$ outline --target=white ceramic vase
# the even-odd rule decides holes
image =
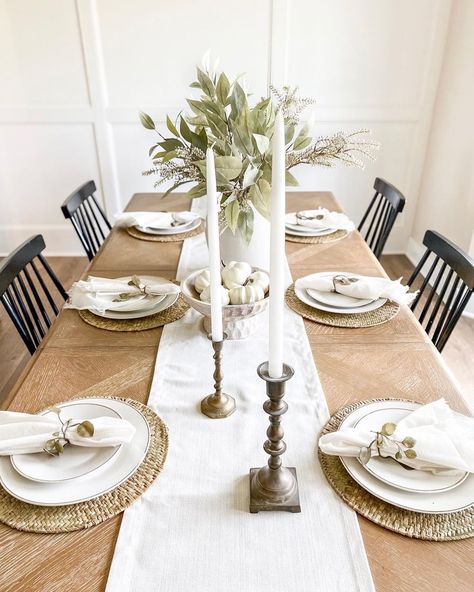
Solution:
[[[221,233],[220,240],[220,253],[222,261],[226,264],[231,261],[245,261],[254,267],[258,267],[267,271],[269,270],[270,256],[270,222],[254,209],[254,231],[250,243],[247,245],[238,229],[234,235],[228,227]]]

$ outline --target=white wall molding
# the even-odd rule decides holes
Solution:
[[[0,205],[0,217],[16,225],[15,237],[21,224],[41,220],[34,229],[41,232],[43,221],[64,226],[57,208],[64,198],[78,183],[94,176],[109,216],[120,209],[134,191],[153,191],[153,180],[139,175],[148,166],[147,151],[150,136],[138,124],[138,110],[148,111],[162,125],[166,114],[176,114],[185,107],[185,85],[192,75],[191,63],[199,61],[203,48],[176,47],[173,64],[150,58],[155,27],[166,27],[180,17],[180,8],[172,3],[158,7],[153,0],[141,0],[141,15],[132,4],[101,2],[94,0],[64,0],[61,15],[49,4],[24,0],[29,7],[26,18],[5,25],[6,38],[12,39],[1,65],[13,81],[4,101],[0,90],[0,153],[7,154],[5,169],[0,171],[1,192],[17,192],[25,204],[33,203],[36,186],[49,201],[43,217],[11,216],[11,210]],[[227,36],[213,36],[212,54],[222,56],[221,66],[230,73],[248,70],[249,88],[255,100],[270,82],[278,86],[288,83],[299,84],[303,95],[315,95],[316,135],[340,129],[372,128],[374,137],[380,140],[383,148],[375,165],[368,163],[365,171],[352,171],[339,166],[333,172],[320,168],[298,170],[302,189],[332,190],[356,221],[370,199],[374,175],[387,176],[407,195],[408,204],[396,225],[386,249],[404,253],[411,233],[414,209],[429,130],[431,115],[452,0],[421,0],[421,8],[407,9],[407,2],[367,0],[356,11],[351,0],[340,0],[335,4],[319,0],[267,0],[254,10],[252,23],[248,21],[249,0],[243,0],[246,9],[232,15],[231,30],[245,30],[250,37],[238,50],[229,46]],[[15,27],[35,32],[39,21],[46,27],[53,17],[62,19],[52,38],[44,37],[43,47],[17,45]],[[23,151],[18,147],[9,155],[16,130],[23,143],[32,138],[29,154],[38,162],[28,185],[22,175]],[[38,68],[40,82],[30,87],[19,57]],[[65,73],[73,91],[64,94],[60,76],[49,88],[51,67]],[[364,63],[376,65],[371,79],[351,50],[355,42],[362,51]],[[393,89],[401,88],[400,93],[378,92],[393,65]],[[209,32],[216,24],[201,20],[199,7],[193,6],[194,23]],[[343,10],[364,32],[353,30],[337,12]],[[13,233],[0,237],[0,251],[10,247]],[[60,247],[54,243],[61,230],[51,234],[49,250],[60,253]],[[226,21],[226,9],[215,8],[216,23]],[[385,35],[392,40],[380,57],[379,42]],[[60,243],[67,253],[75,250],[75,238],[71,231],[70,244]],[[371,22],[379,25],[381,34],[371,36]],[[403,38],[405,45],[399,47],[395,40]],[[1,132],[10,139],[2,145]],[[307,65],[316,55],[315,68]],[[407,26],[407,15],[413,18],[412,26]],[[65,149],[62,156],[58,148],[63,142]],[[83,129],[87,123],[90,127],[87,137]],[[62,48],[69,61],[61,59]],[[357,69],[357,76],[350,70],[353,64]],[[167,39],[168,29],[160,31]],[[317,30],[322,18],[325,24]],[[69,57],[74,57],[72,70]]]
[[[95,0],[76,0],[76,5],[81,35],[83,53],[89,88],[90,99],[94,116],[94,129],[100,173],[100,181],[105,207],[109,216],[122,210],[115,151],[113,140],[112,130],[105,117],[105,110],[108,105],[108,97],[107,84],[102,49],[96,3]]]

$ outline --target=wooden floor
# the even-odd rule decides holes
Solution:
[[[443,358],[461,387],[466,399],[474,409],[474,320],[462,317],[443,352]],[[28,352],[2,307],[0,307],[0,402],[4,399],[16,381],[29,358]],[[68,289],[74,281],[80,277],[87,265],[87,259],[82,257],[52,257],[48,259],[64,286]],[[404,255],[384,255],[381,261],[388,275],[394,280],[402,276],[406,281],[414,267]]]

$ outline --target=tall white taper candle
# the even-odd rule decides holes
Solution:
[[[273,378],[280,378],[283,373],[283,328],[284,294],[285,287],[284,283],[285,255],[285,147],[283,115],[280,110],[276,117],[272,146],[273,155],[272,160],[271,218],[270,261],[270,292],[269,315],[269,375]]]
[[[207,203],[208,207],[207,214],[207,226],[210,268],[211,321],[212,341],[222,341],[223,337],[222,320],[222,307],[221,284],[219,235],[218,212],[218,197],[216,189],[216,184],[214,154],[212,148],[208,148],[206,155],[206,173]]]

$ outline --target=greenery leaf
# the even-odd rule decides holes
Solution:
[[[390,436],[395,432],[396,428],[396,424],[391,422],[390,422],[383,424],[383,425],[381,429],[381,433],[386,436]]]
[[[254,213],[252,208],[248,208],[245,212],[241,210],[239,214],[238,223],[238,228],[239,228],[244,240],[247,245],[249,244],[253,234],[254,222]]]
[[[197,75],[200,86],[203,92],[208,96],[212,98],[215,94],[215,88],[213,83],[208,75],[199,68],[197,68]]]
[[[260,169],[249,164],[245,171],[242,183],[242,188],[244,189],[256,183],[258,179],[262,176],[262,172]]]
[[[225,219],[228,226],[234,234],[236,232],[239,217],[240,209],[239,203],[236,199],[226,206],[225,211]]]
[[[285,182],[286,186],[299,186],[299,184],[296,178],[288,171],[286,171],[285,174]]]
[[[168,138],[158,143],[158,145],[166,151],[176,150],[174,149],[179,148],[180,148],[184,146],[181,140],[179,140],[175,138]]]
[[[192,199],[206,195],[206,183],[201,182],[196,185],[189,190],[186,194],[188,197]]]
[[[268,137],[263,135],[254,133],[253,136],[257,148],[259,152],[259,153],[263,155],[268,149],[269,147],[270,141]]]
[[[168,115],[167,114],[166,121],[167,126],[169,130],[169,131],[177,137],[179,138],[179,133],[175,126]]]
[[[232,156],[215,156],[215,163],[216,173],[218,172],[224,176],[228,180],[232,180],[239,176],[242,170],[242,163],[240,158]]]
[[[248,110],[246,94],[238,82],[234,82],[233,88],[230,100],[231,108],[231,116],[234,120],[238,119],[240,115],[244,110]]]
[[[220,101],[222,105],[226,106],[230,88],[230,84],[228,79],[224,72],[222,72],[219,77],[216,88],[216,92],[218,100]]]
[[[416,442],[414,438],[407,436],[402,440],[402,444],[407,448],[412,448],[415,446]]]
[[[155,124],[151,117],[147,114],[143,112],[140,112],[139,115],[141,123],[146,129],[154,130],[155,128]]]
[[[79,424],[76,429],[78,435],[84,438],[92,437],[94,434],[94,427],[92,423],[90,421],[86,420]]]

